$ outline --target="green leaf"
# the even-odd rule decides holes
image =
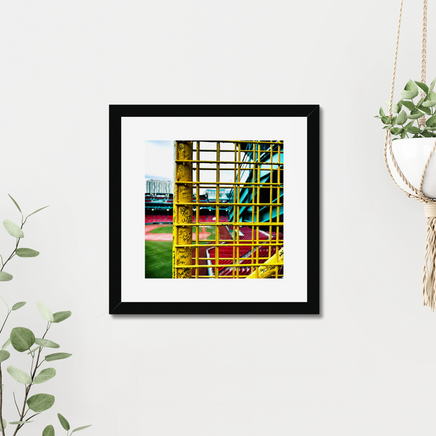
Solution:
[[[429,92],[430,94],[433,90],[436,82],[436,79],[432,81],[430,85]]]
[[[428,119],[427,118],[426,125],[427,126],[432,127],[436,125],[436,115],[434,115]]]
[[[23,301],[22,302],[18,302],[13,305],[12,308],[13,311],[17,310],[24,306],[27,303]]]
[[[419,94],[409,91],[401,91],[401,94],[404,99],[408,99],[411,100]]]
[[[393,103],[392,108],[392,112],[395,113],[399,113],[400,109],[400,108],[399,104]]]
[[[427,107],[432,107],[436,105],[436,101],[428,100],[430,101],[424,101],[422,105],[422,106]]]
[[[73,354],[67,353],[52,353],[54,354],[47,355],[44,359],[48,362],[58,360],[65,359],[71,356]]]
[[[400,134],[403,130],[402,128],[395,127],[391,129],[391,133],[394,135]]]
[[[33,383],[36,384],[40,384],[45,382],[49,380],[55,376],[56,374],[56,370],[53,368],[48,368],[43,370],[34,378]]]
[[[10,274],[4,271],[0,271],[0,281],[9,281],[13,279],[13,276]]]
[[[433,91],[431,91],[427,96],[425,99],[425,101],[435,101],[436,99],[436,93]]]
[[[38,346],[31,350],[27,354],[33,353],[33,352],[42,347],[51,348],[60,348],[60,345],[52,341],[45,339],[36,338],[35,341],[35,342]]]
[[[57,415],[60,422],[63,428],[68,431],[70,430],[70,425],[66,419],[59,413]]]
[[[27,400],[27,404],[30,409],[38,413],[47,410],[52,407],[55,401],[55,397],[51,395],[42,393],[43,394],[37,394],[31,397]]]
[[[2,350],[4,350],[11,342],[9,337],[8,339],[4,344],[2,347]]]
[[[30,376],[24,371],[20,369],[13,366],[8,366],[7,369],[8,373],[18,382],[26,385],[31,383],[32,381]]]
[[[407,101],[402,101],[402,103],[405,107],[411,111],[415,109],[415,106],[413,102]]]
[[[408,128],[407,131],[416,135],[419,135],[421,132],[418,127],[412,126]]]
[[[22,214],[22,212],[19,206],[12,196],[9,194],[8,195],[14,203],[18,209],[21,214]]]
[[[15,350],[22,352],[29,350],[31,346],[35,343],[35,337],[32,331],[26,328],[21,327],[17,327],[12,329],[10,337],[11,343]]]
[[[404,100],[405,99],[411,100],[418,95],[419,91],[418,88],[415,83],[411,80],[409,80],[409,81],[406,85],[403,91],[401,91],[401,94]]]
[[[421,133],[423,137],[428,137],[426,138],[434,137],[434,135],[430,132],[426,130],[423,130],[425,131],[421,131],[423,132]]]
[[[10,353],[9,352],[4,350],[0,350],[0,362],[2,362],[6,360],[10,357]]]
[[[36,305],[37,305],[39,311],[43,318],[50,322],[53,322],[54,318],[52,313],[44,303],[40,301],[37,301]]]
[[[54,427],[52,425],[47,425],[43,431],[42,436],[55,436],[55,434]]]
[[[7,425],[6,420],[2,418],[3,426],[4,430],[5,429]]]
[[[408,119],[417,119],[423,116],[424,115],[422,111],[415,109],[417,110],[412,111],[408,116]]]
[[[425,84],[421,82],[417,81],[415,81],[416,85],[420,88],[427,94],[428,94],[429,90],[428,86]]]
[[[55,323],[59,323],[65,320],[71,316],[72,312],[70,311],[60,311],[62,312],[57,312],[53,314],[53,318],[54,318],[53,322]]]
[[[381,119],[384,124],[390,124],[391,122],[391,118],[387,116],[383,117]]]
[[[395,124],[402,125],[406,122],[407,118],[407,115],[405,111],[403,109],[397,117],[397,123]]]
[[[31,423],[34,421],[11,421],[13,422],[9,422],[9,424],[13,425],[17,425]]]
[[[35,257],[39,255],[40,254],[38,251],[28,248],[17,248],[15,252],[18,256],[23,258],[26,257]]]
[[[75,432],[85,429],[92,426],[93,425],[88,425],[80,427],[79,427],[73,430],[70,435]]]
[[[401,92],[402,97],[408,99],[412,99],[418,95],[419,93],[418,87],[417,86],[415,82],[411,80],[409,80],[404,89],[405,90]]]
[[[46,339],[36,338],[35,341],[36,344],[44,347],[53,348],[59,348],[60,346],[60,345],[52,341]]]
[[[407,131],[413,134],[419,134],[421,132],[420,129],[414,126],[409,126],[408,128],[407,126]]]
[[[381,117],[385,117],[386,116],[382,107],[380,107],[379,113]]]
[[[33,353],[41,348],[42,348],[42,346],[38,346],[34,348],[29,350],[27,354],[32,354],[33,357]]]
[[[428,115],[431,115],[431,111],[429,107],[424,106],[425,101],[423,104],[424,105],[421,105],[419,109],[423,112]]]
[[[26,219],[31,216],[44,209],[50,206],[46,206],[44,207],[43,207],[33,212],[26,217]]]
[[[10,220],[8,219],[7,219],[3,221],[3,224],[8,233],[12,236],[18,238],[24,238],[24,234],[21,228],[16,224]]]

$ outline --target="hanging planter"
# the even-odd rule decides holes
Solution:
[[[390,154],[387,155],[387,159],[388,167],[396,184],[404,191],[412,197],[422,190],[424,196],[432,199],[436,198],[436,159],[429,159],[433,152],[436,140],[436,138],[410,138],[392,142],[392,150],[394,158],[402,174],[412,187],[411,189],[403,180],[400,173],[396,169]],[[424,177],[422,178],[427,162],[429,162]],[[421,189],[421,182],[423,183]]]
[[[434,90],[436,78],[428,87],[426,83],[426,52],[427,30],[427,0],[424,0],[423,15],[421,70],[421,81],[410,80],[401,93],[402,99],[394,105],[393,99],[403,0],[401,0],[396,42],[392,82],[388,115],[381,108],[378,116],[385,125],[386,132],[384,147],[384,158],[386,167],[389,174],[398,187],[404,191],[408,197],[423,203],[424,207],[424,213],[427,219],[427,231],[423,272],[423,304],[430,307],[433,312],[436,307],[436,156],[433,160],[436,148],[436,94]]]

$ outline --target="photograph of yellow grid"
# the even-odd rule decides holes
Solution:
[[[223,140],[193,141],[186,140],[174,142],[175,172],[174,184],[172,278],[213,278],[218,279],[273,278],[280,279],[284,277],[284,140]]]
[[[320,310],[319,267],[320,261],[319,241],[320,237],[319,216],[320,109],[318,105],[225,105],[168,105],[110,105],[110,313],[151,314],[317,314]],[[284,258],[285,227],[287,245],[286,262]],[[267,287],[262,279],[277,280]],[[259,279],[245,283],[233,279]],[[290,200],[285,204],[285,191]]]

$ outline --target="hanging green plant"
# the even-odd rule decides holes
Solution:
[[[392,105],[392,118],[388,115],[386,115],[382,107],[380,107],[379,114],[375,117],[380,119],[384,125],[383,129],[391,129],[392,140],[408,138],[418,138],[422,137],[427,138],[436,137],[436,92],[433,91],[436,82],[436,78],[429,86],[421,82],[417,81],[409,80],[401,93],[402,99],[397,103]],[[424,125],[420,125],[418,121],[422,116],[429,116]],[[414,100],[420,93],[421,89],[421,94],[419,100],[415,104]]]

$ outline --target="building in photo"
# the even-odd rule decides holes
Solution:
[[[168,194],[173,192],[172,183],[171,181],[167,180],[148,179],[147,181],[146,179],[146,193],[151,194]]]

